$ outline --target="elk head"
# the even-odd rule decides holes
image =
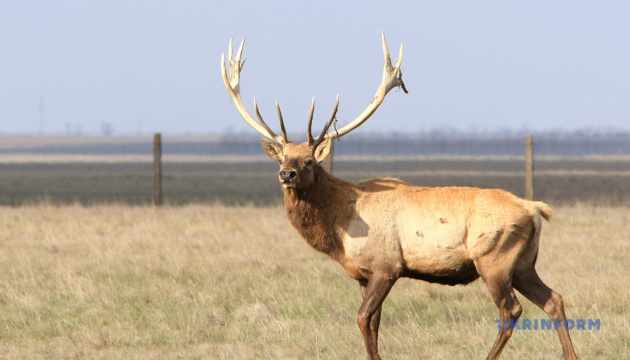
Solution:
[[[320,165],[330,152],[333,140],[342,136],[357,128],[362,124],[373,114],[383,101],[388,92],[399,85],[407,93],[400,69],[403,56],[403,47],[401,43],[398,59],[393,67],[384,34],[382,33],[382,42],[385,62],[382,81],[373,100],[363,112],[354,120],[339,130],[327,132],[335,119],[339,103],[339,96],[338,94],[333,112],[321,133],[317,138],[313,138],[311,130],[314,111],[314,97],[312,102],[307,130],[307,141],[299,145],[288,140],[280,108],[277,101],[276,104],[282,135],[275,134],[263,120],[258,109],[256,100],[254,97],[254,106],[258,122],[249,114],[242,102],[240,94],[240,74],[246,59],[241,60],[245,38],[241,43],[234,60],[232,60],[232,38],[229,44],[228,60],[230,67],[230,76],[228,77],[225,61],[225,54],[222,54],[221,69],[225,86],[239,113],[248,124],[266,138],[262,140],[263,147],[267,155],[280,164],[279,180],[285,189],[304,189],[313,183],[315,173],[321,169]]]

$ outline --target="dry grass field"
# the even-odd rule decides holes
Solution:
[[[0,359],[357,359],[365,356],[362,338],[355,321],[360,301],[359,288],[335,262],[309,248],[290,226],[281,207],[227,207],[219,205],[188,205],[157,208],[116,204],[87,206],[43,204],[0,208]],[[553,221],[544,225],[538,267],[541,277],[564,296],[567,315],[573,319],[600,319],[601,330],[572,330],[574,346],[582,359],[630,359],[630,208],[621,207],[576,206],[556,207]],[[380,345],[384,359],[484,359],[496,335],[497,312],[481,280],[465,287],[447,287],[403,279],[395,286],[384,305]],[[561,359],[561,349],[555,331],[546,330],[516,331],[503,354],[504,359]],[[519,295],[524,311],[521,319],[545,319],[545,314]]]

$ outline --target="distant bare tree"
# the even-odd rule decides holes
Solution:
[[[103,135],[107,136],[111,136],[114,132],[114,127],[108,122],[106,122],[101,124],[101,130]]]

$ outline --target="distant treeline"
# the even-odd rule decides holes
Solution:
[[[353,134],[353,136],[345,137],[335,142],[335,155],[342,155],[488,155],[523,155],[525,147],[524,135],[404,135],[400,134],[374,135]],[[630,155],[630,134],[534,134],[534,146],[536,155],[560,155],[565,156],[598,155]],[[168,136],[163,134],[163,154],[211,155],[262,155],[261,145],[259,136],[239,135],[232,135],[205,137]],[[145,141],[141,138],[135,137],[127,140],[123,137],[118,141],[107,142],[89,141],[79,144],[63,144],[63,138],[56,144],[0,148],[0,154],[52,154],[125,155],[152,154],[152,137],[147,136]]]

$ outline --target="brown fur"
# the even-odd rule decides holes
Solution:
[[[319,164],[328,152],[329,142],[314,150],[306,143],[299,145],[291,143],[280,145],[264,140],[263,144],[268,155],[281,164],[280,181],[284,187],[284,200],[288,219],[309,245],[339,262],[348,275],[360,283],[364,300],[359,313],[359,323],[370,359],[379,359],[377,344],[381,305],[387,294],[398,278],[409,277],[446,285],[464,285],[481,277],[486,284],[503,320],[517,319],[522,311],[513,287],[542,308],[553,318],[565,319],[561,297],[539,280],[534,268],[541,228],[541,218],[549,220],[553,211],[547,204],[521,199],[503,190],[460,187],[442,187],[434,188],[413,186],[394,178],[380,178],[364,180],[356,184],[341,180],[324,171]],[[501,330],[488,358],[497,359],[513,330]],[[560,327],[559,333],[565,357],[572,360],[575,356],[568,331]]]

